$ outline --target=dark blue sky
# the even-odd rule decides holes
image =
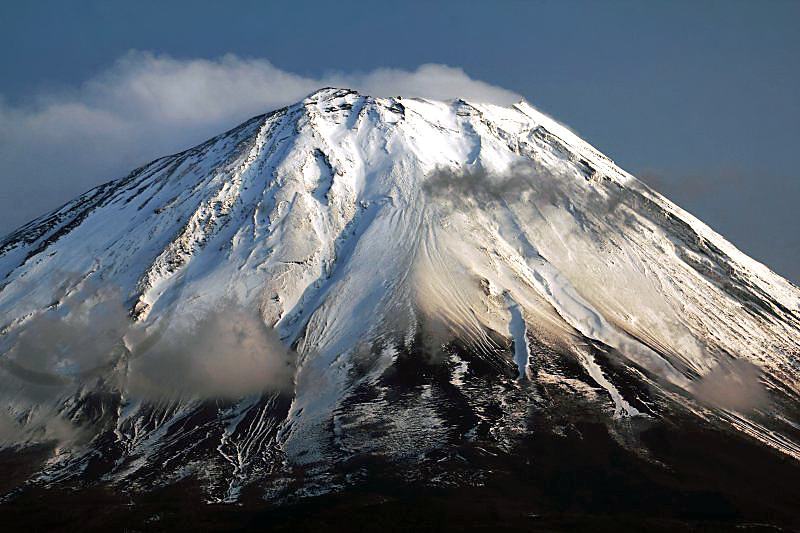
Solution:
[[[226,53],[267,59],[281,69],[316,78],[330,71],[367,71],[380,67],[415,68],[422,63],[441,63],[461,67],[472,77],[512,90],[569,126],[620,164],[708,223],[748,253],[794,281],[800,281],[800,184],[797,159],[800,149],[800,2],[535,2],[498,0],[482,2],[195,2],[3,2],[0,11],[0,92],[9,106],[25,105],[34,95],[69,91],[106,69],[130,49],[145,50],[180,58],[216,58]],[[9,176],[0,176],[5,188],[17,186]]]

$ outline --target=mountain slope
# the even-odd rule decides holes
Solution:
[[[296,470],[303,468],[303,494],[348,485],[361,474],[339,467],[360,456],[414,464],[469,442],[514,454],[515,443],[530,432],[533,413],[588,412],[605,421],[628,447],[647,454],[636,440],[636,425],[685,417],[744,434],[795,460],[800,458],[797,408],[800,391],[800,291],[624,171],[564,127],[524,103],[507,108],[476,103],[374,98],[343,89],[323,89],[297,104],[254,119],[189,151],[155,160],[122,179],[101,186],[9,235],[0,245],[2,377],[8,409],[2,428],[10,446],[57,442],[44,463],[30,476],[31,483],[107,483],[147,489],[190,477],[200,479],[210,500],[235,501],[243,488],[261,481],[269,498],[297,489]]]

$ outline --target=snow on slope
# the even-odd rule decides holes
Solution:
[[[294,105],[253,119],[191,150],[151,162],[119,180],[105,184],[9,235],[0,245],[0,321],[2,349],[19,369],[13,348],[29,326],[48,313],[74,314],[102,299],[103,290],[118,296],[141,330],[162,332],[232,303],[254,312],[296,350],[290,394],[267,392],[209,406],[203,399],[157,402],[130,396],[117,381],[100,381],[116,395],[88,419],[97,429],[87,441],[63,443],[42,475],[45,480],[69,479],[88,469],[100,449],[114,460],[102,469],[108,481],[163,476],[162,482],[203,471],[211,493],[235,500],[242,485],[286,463],[312,465],[369,448],[400,456],[445,442],[457,432],[440,405],[449,401],[435,384],[420,385],[398,405],[387,377],[424,334],[440,344],[457,339],[495,368],[499,380],[514,384],[502,394],[537,396],[525,383],[558,383],[576,396],[595,397],[614,418],[660,416],[668,403],[741,431],[800,460],[796,409],[800,392],[800,290],[745,255],[699,221],[641,183],[567,129],[523,102],[507,108],[470,102],[371,97],[329,87]],[[42,439],[44,412],[82,424],[92,385],[77,383],[42,401],[8,393],[12,422],[22,428],[17,441]],[[489,416],[470,388],[490,397],[496,381],[476,382],[476,362],[453,353],[449,379],[480,423]],[[577,362],[583,381],[552,370],[544,353]],[[9,371],[3,379],[22,391],[27,373]],[[720,374],[724,390],[739,385],[745,398],[731,398],[715,389]],[[106,367],[118,375],[131,370],[123,354]],[[169,474],[141,473],[154,460],[168,466]],[[64,364],[46,370],[61,379],[76,373]],[[382,437],[357,438],[370,423],[381,428]],[[511,406],[496,430],[514,425]],[[137,352],[129,338],[122,354]],[[638,393],[625,383],[638,381]]]

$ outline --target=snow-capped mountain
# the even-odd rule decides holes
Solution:
[[[93,190],[10,234],[0,245],[0,379],[4,404],[0,433],[14,449],[54,442],[26,484],[111,484],[138,491],[195,477],[210,500],[235,501],[244,487],[256,486],[268,497],[340,487],[357,481],[363,469],[344,466],[366,456],[410,466],[405,473],[449,483],[472,482],[460,474],[419,474],[431,461],[456,458],[464,445],[513,455],[518,440],[537,431],[531,421],[541,413],[580,412],[602,420],[627,448],[643,451],[634,428],[658,420],[689,419],[760,443],[792,461],[800,459],[800,290],[741,252],[701,222],[638,181],[562,125],[523,102],[507,108],[474,102],[372,97],[328,87],[295,105],[255,118],[193,149],[157,160]],[[569,435],[569,421],[550,429]]]

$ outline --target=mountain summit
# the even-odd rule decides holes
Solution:
[[[741,252],[701,222],[634,178],[562,125],[523,102],[507,107],[463,101],[368,97],[347,89],[325,88],[291,106],[255,118],[190,150],[155,160],[123,178],[106,183],[10,234],[0,244],[1,392],[5,407],[0,424],[6,447],[46,449],[24,480],[27,485],[114,485],[136,492],[194,479],[209,501],[235,501],[252,486],[268,499],[342,489],[370,476],[375,464],[393,465],[403,479],[452,486],[485,483],[490,457],[522,458],[528,438],[592,441],[582,422],[600,423],[617,447],[649,464],[669,464],[670,454],[648,444],[649,429],[662,423],[678,432],[694,426],[757,446],[776,461],[800,461],[800,290]]]

